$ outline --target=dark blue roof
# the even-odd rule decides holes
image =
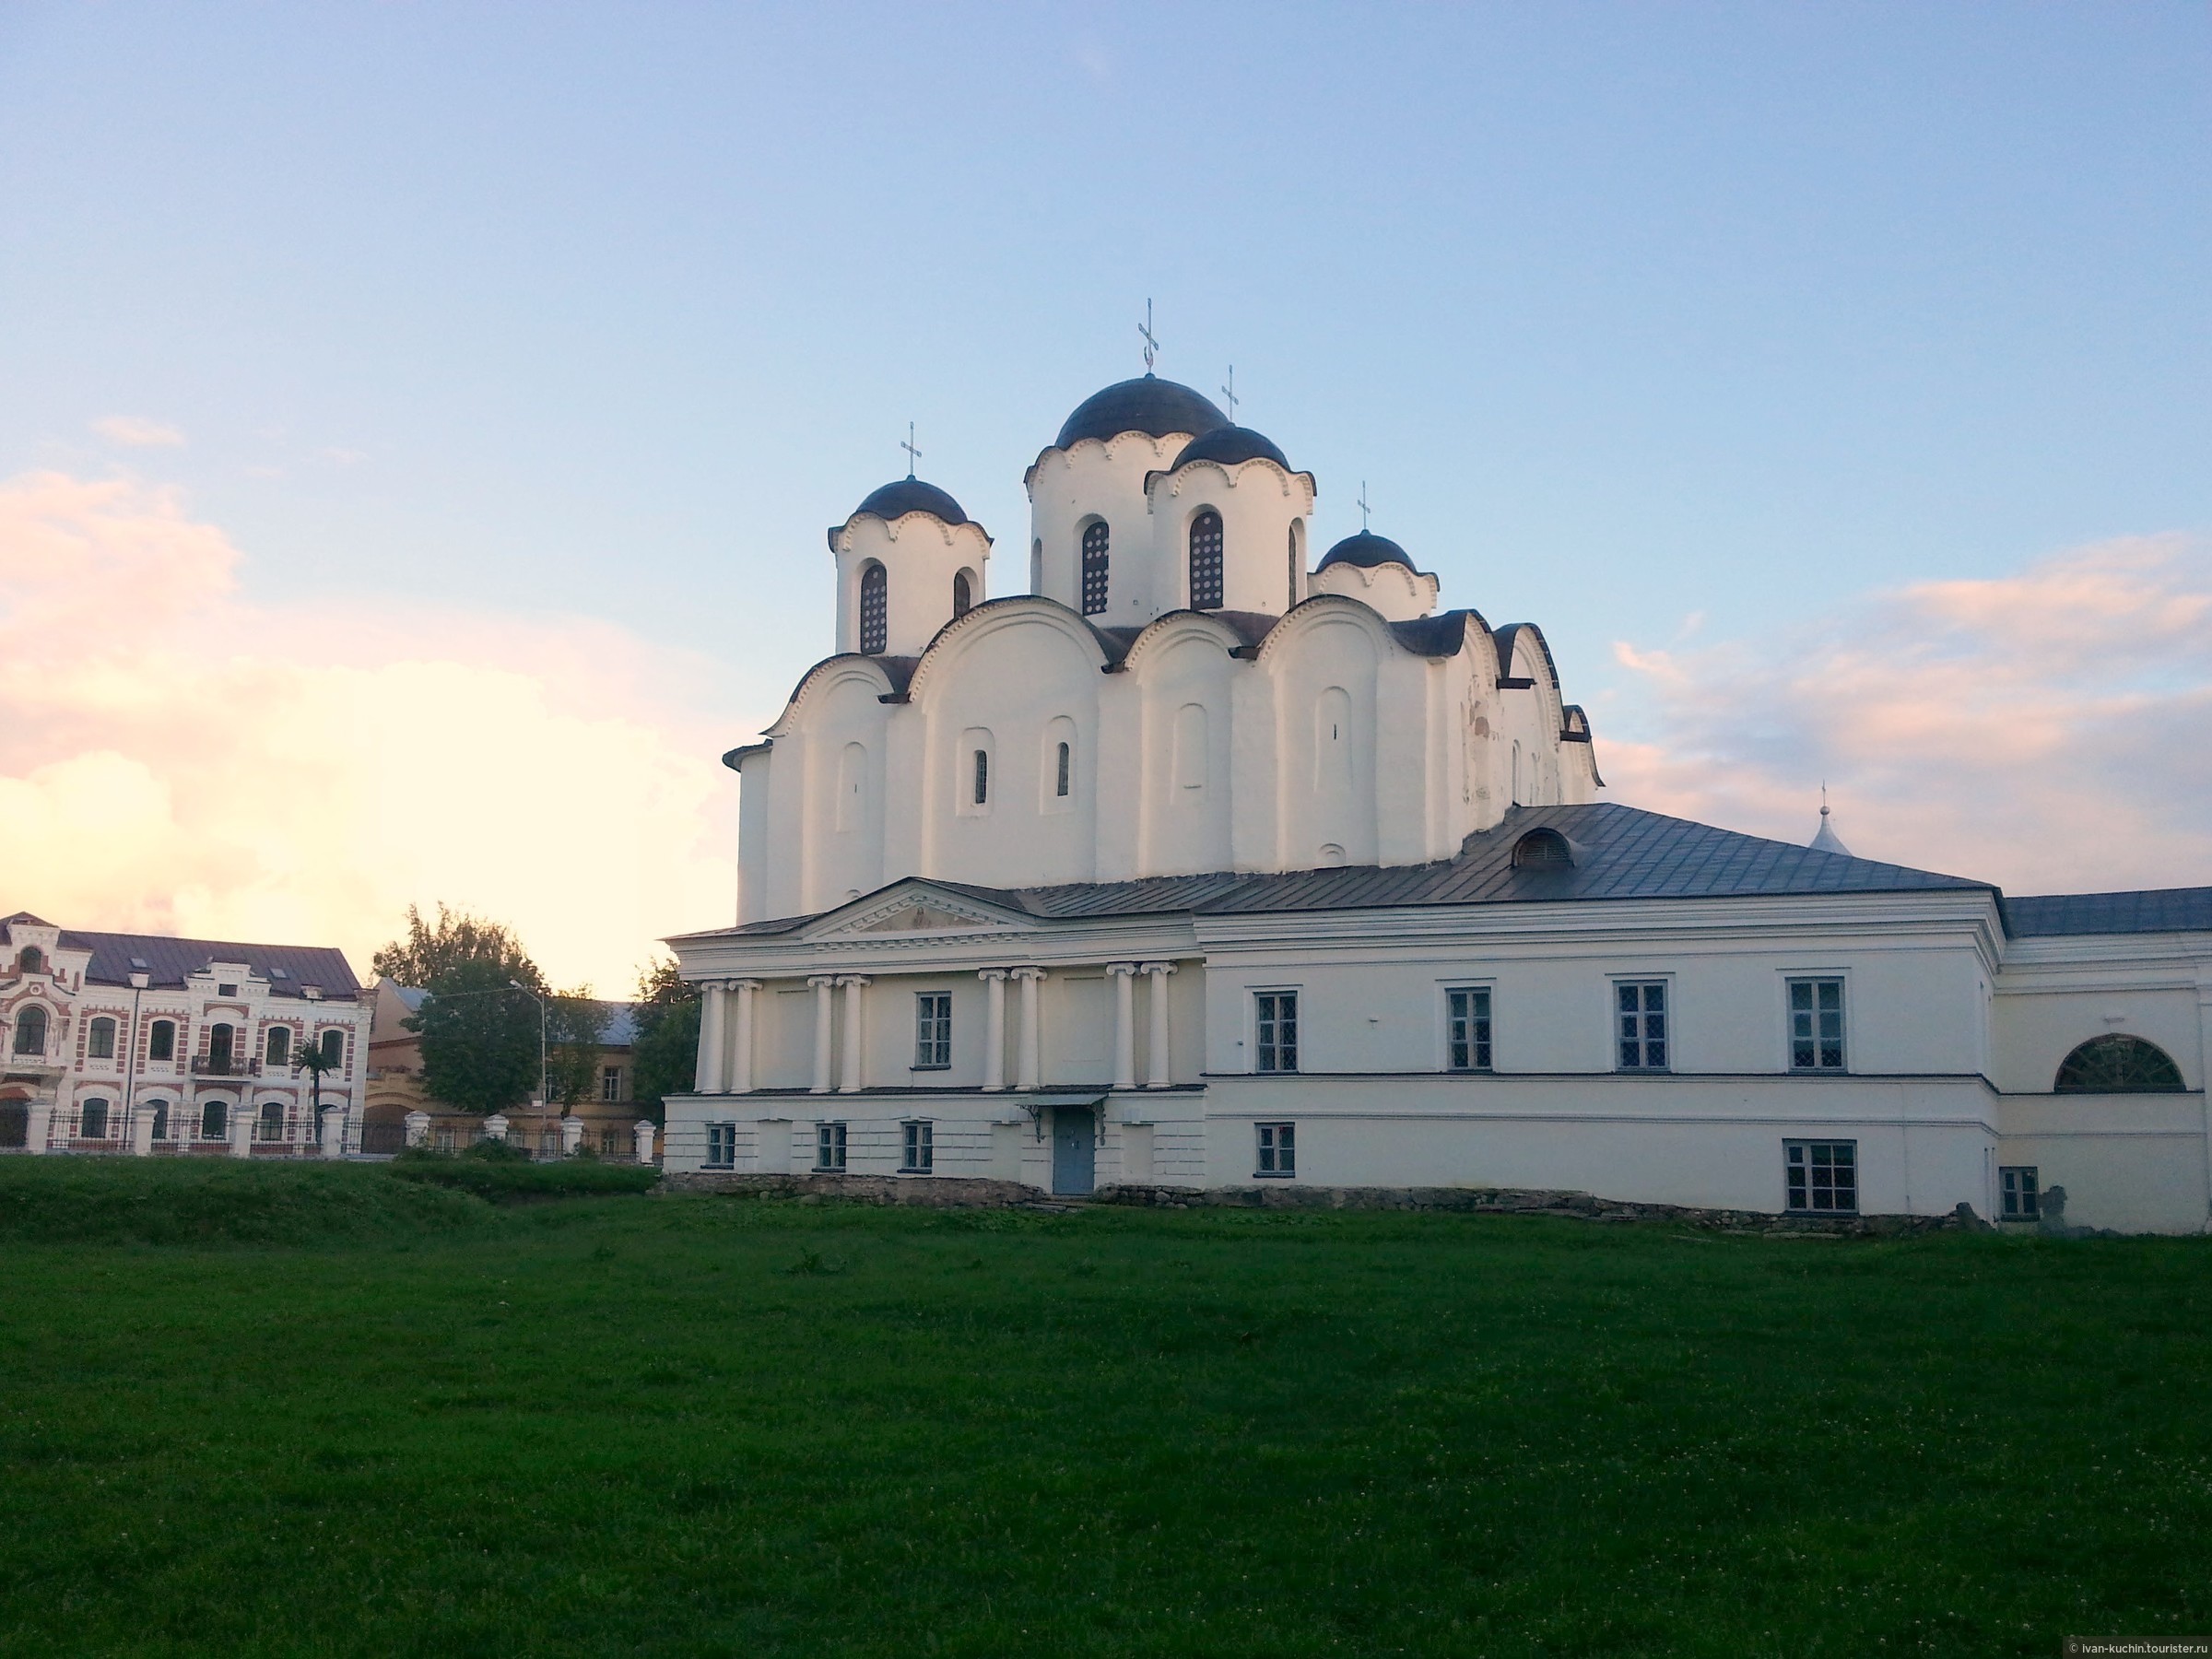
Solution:
[[[253,977],[268,980],[271,995],[300,997],[303,985],[314,985],[325,1000],[352,999],[361,989],[343,952],[337,948],[268,945],[68,929],[61,934],[63,945],[93,952],[85,974],[88,982],[127,986],[132,971],[147,971],[151,987],[178,988],[214,961],[246,964]]]
[[[2015,936],[2200,932],[2212,933],[2212,887],[2006,898],[2003,907],[2008,933]]]
[[[1109,440],[1125,431],[1140,431],[1157,438],[1182,432],[1199,437],[1230,425],[1229,418],[1205,396],[1189,387],[1148,374],[1112,385],[1085,399],[1067,418],[1055,440],[1055,447],[1065,450],[1085,438]]]
[[[1324,570],[1337,564],[1350,564],[1371,569],[1392,561],[1414,569],[1414,562],[1400,546],[1394,541],[1364,530],[1339,542],[1330,548],[1317,568]]]
[[[1257,458],[1265,458],[1289,471],[1288,458],[1277,444],[1255,430],[1239,426],[1225,426],[1193,440],[1177,456],[1173,468],[1196,461],[1211,461],[1227,466]]]
[[[954,498],[939,488],[912,477],[882,486],[866,497],[853,515],[872,514],[889,522],[910,512],[919,512],[935,515],[948,525],[957,526],[968,523],[968,516]]]
[[[1040,917],[1061,918],[1180,912],[1214,914],[1503,903],[1924,891],[1995,891],[1988,883],[1826,853],[1610,803],[1512,809],[1497,828],[1469,836],[1452,860],[1410,866],[1351,866],[1269,875],[1215,874],[1015,889],[940,881],[936,885]],[[1515,866],[1512,854],[1520,838],[1536,827],[1559,830],[1575,848],[1575,862],[1565,866]],[[773,933],[794,931],[810,917],[750,924],[740,932]]]

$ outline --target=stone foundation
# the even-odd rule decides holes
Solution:
[[[692,1171],[665,1174],[659,1190],[680,1193],[704,1193],[747,1196],[835,1199],[879,1205],[900,1205],[936,1207],[1000,1207],[1052,1202],[1041,1189],[1015,1182],[978,1178],[739,1173]]]

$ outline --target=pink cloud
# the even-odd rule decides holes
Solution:
[[[444,899],[514,923],[553,976],[620,993],[659,934],[726,919],[732,908],[728,780],[714,762],[728,728],[701,715],[712,667],[600,622],[484,617],[399,603],[299,608],[256,604],[241,589],[242,556],[218,528],[192,521],[176,496],[132,483],[37,474],[0,484],[0,908],[28,908],[68,924],[341,944],[365,972],[369,950],[394,932],[406,904]]]
[[[125,416],[110,416],[93,422],[93,431],[111,441],[128,447],[182,447],[186,441],[183,432],[174,426],[140,417]]]
[[[2124,539],[2072,550],[1998,579],[1925,582],[1846,603],[1828,622],[1766,645],[1720,644],[1684,653],[1616,645],[1617,659],[1642,677],[1651,693],[1650,742],[1601,742],[1600,760],[1616,799],[1798,841],[1810,836],[1820,782],[1830,782],[1843,838],[1862,855],[1989,878],[2021,893],[2212,883],[2212,548],[2183,535]]]

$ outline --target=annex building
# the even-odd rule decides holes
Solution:
[[[1309,560],[1314,477],[1194,391],[1147,373],[1086,399],[1030,465],[1024,592],[986,598],[994,542],[948,494],[911,476],[877,489],[828,535],[837,580],[836,651],[806,673],[763,738],[724,757],[742,778],[736,923],[670,941],[705,995],[697,1092],[669,1100],[665,1162],[672,1171],[993,1178],[1069,1194],[1108,1186],[1481,1186],[1572,1190],[1619,1200],[1776,1212],[2034,1217],[2041,1191],[2065,1186],[2070,1222],[2130,1230],[2200,1230],[2212,1203],[2212,888],[2018,899],[1988,883],[1853,857],[1825,824],[1812,846],[1779,843],[1604,802],[1584,712],[1565,700],[1541,630],[1440,606],[1438,581],[1395,543],[1365,530]]]

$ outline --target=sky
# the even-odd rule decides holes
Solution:
[[[1024,469],[1084,395],[1141,369],[1136,324],[1153,302],[1162,373],[1217,394],[1233,363],[1240,414],[1318,477],[1317,547],[1373,521],[1493,623],[1536,620],[1595,729],[1607,797],[1802,841],[1827,782],[1844,840],[1861,853],[2041,891],[2212,883],[2212,9],[2201,4],[993,7],[17,4],[0,7],[0,904],[70,924],[344,945],[360,970],[413,904],[455,903],[512,923],[556,980],[622,992],[658,937],[730,917],[736,782],[715,758],[770,722],[801,670],[832,648],[828,526],[904,466],[912,420],[921,467],[1000,539],[994,594],[1026,581]]]

